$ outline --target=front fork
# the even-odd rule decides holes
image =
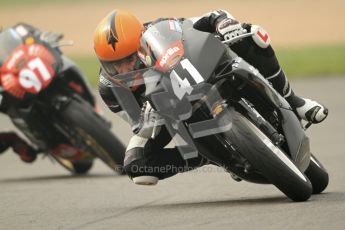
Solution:
[[[254,87],[256,91],[260,94],[266,99],[267,103],[271,104],[278,112],[280,117],[280,121],[288,147],[289,152],[292,160],[298,166],[301,171],[305,171],[309,164],[310,160],[310,153],[309,140],[305,133],[303,128],[300,122],[292,110],[289,104],[270,84],[255,68],[239,57],[235,57],[232,61],[232,70],[229,75],[242,80]],[[279,143],[279,136],[275,135],[278,139],[277,140]]]
[[[62,121],[59,115],[64,108],[69,104],[71,100],[86,100],[77,95],[72,96],[61,95],[57,95],[52,102],[52,106],[55,110],[54,119],[54,126],[57,131],[62,134],[65,138],[66,143],[60,143],[54,148],[49,150],[50,154],[51,154],[55,157],[62,159],[73,162],[76,161],[93,159],[94,157],[87,149],[83,144],[83,140],[79,139],[80,138],[76,130],[70,127]],[[91,107],[88,102],[84,102],[86,103]]]
[[[285,141],[285,140],[284,136],[277,131],[271,124],[262,117],[260,113],[258,113],[254,106],[250,104],[246,99],[240,98],[242,99],[238,102],[241,107],[242,111],[262,132],[277,146],[281,146]]]

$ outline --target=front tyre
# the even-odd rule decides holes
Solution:
[[[92,167],[93,165],[93,161],[91,160],[87,160],[89,161],[81,161],[73,162],[74,173],[80,175],[86,174]]]
[[[315,156],[311,155],[311,158],[310,163],[306,171],[305,172],[306,176],[308,177],[312,184],[313,190],[313,194],[318,194],[324,191],[328,185],[329,181],[329,176],[326,170],[323,165],[319,162]]]
[[[248,160],[255,170],[257,170],[289,198],[294,201],[305,201],[309,199],[312,193],[312,185],[306,176],[302,173],[282,150],[275,146],[267,136],[243,115],[237,112],[233,112],[233,121],[231,130],[225,133],[224,136],[229,142],[233,144],[235,148],[242,156]]]
[[[69,132],[72,137],[70,140],[73,145],[83,149],[98,157],[106,164],[116,172],[123,173],[123,163],[125,150],[125,146],[123,144],[111,131],[108,123],[99,116],[87,102],[79,98],[71,98],[71,100],[65,105],[60,113],[63,123],[67,125]]]
[[[71,161],[52,154],[50,156],[57,161],[60,165],[73,174],[78,175],[82,175],[88,173],[91,168],[92,168],[93,164],[93,159],[85,160],[74,161],[74,162]]]

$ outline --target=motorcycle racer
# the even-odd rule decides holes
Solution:
[[[43,32],[31,25],[23,23],[19,23],[0,32],[0,40],[3,47],[0,47],[0,68],[1,68],[8,55],[17,47],[23,44],[30,44],[37,42],[54,43],[61,39],[63,35],[51,32]],[[17,133],[10,131],[12,132],[0,132],[0,153],[4,153],[8,148],[12,147],[13,151],[18,154],[21,160],[28,163],[33,162],[37,157],[39,150],[32,146],[19,135]],[[18,105],[22,103],[22,99],[29,95],[25,95],[24,91],[20,90],[13,82],[13,78],[9,77],[5,79],[5,74],[0,71],[0,112],[7,114],[10,107],[14,105]],[[56,48],[56,52],[60,52],[58,48]]]
[[[10,147],[12,147],[13,151],[18,154],[21,160],[25,162],[30,163],[36,159],[38,151],[34,147],[29,144],[15,132],[2,132],[0,135],[0,153],[4,152]],[[20,23],[8,29],[11,30],[11,34],[14,36],[23,38],[23,42],[25,37],[29,38],[30,37],[38,38],[42,33],[41,31],[34,27],[30,25],[22,23]],[[0,74],[0,112],[7,114],[7,110],[11,104],[17,103],[20,101],[16,97],[2,90],[5,87],[1,77],[1,71]],[[5,39],[14,40],[10,37],[1,36],[1,32],[0,31],[0,39]],[[0,54],[7,48],[5,47],[0,47]],[[4,60],[1,59],[0,64],[0,68],[2,65]],[[17,90],[13,89],[13,94]],[[57,38],[55,34],[55,39]]]
[[[243,23],[239,23],[234,17],[224,10],[218,10],[206,14],[198,18],[192,18],[195,29],[215,34],[222,40],[238,36],[247,32],[253,32],[252,37],[244,38],[231,47],[234,52],[257,69],[290,104],[300,118],[312,123],[322,122],[328,116],[328,110],[324,106],[313,100],[301,98],[294,94],[286,77],[278,62],[273,49],[270,44],[269,34],[260,26]],[[150,104],[142,96],[145,90],[143,86],[130,88],[142,109],[140,126],[132,128],[135,135],[131,139],[127,148],[124,166],[127,173],[136,184],[151,185],[156,184],[159,179],[163,179],[184,171],[186,171],[210,163],[201,156],[188,160],[183,160],[176,148],[164,148],[171,139],[165,127],[153,128],[149,123],[154,124],[159,117]],[[114,10],[102,20],[96,29],[94,36],[94,46],[96,54],[101,63],[101,67],[99,87],[100,95],[111,111],[126,119],[126,115],[111,90],[112,84],[104,75],[114,76],[146,67],[137,55],[137,51],[140,45],[140,35],[150,23],[142,24],[135,16],[128,12],[120,10]]]

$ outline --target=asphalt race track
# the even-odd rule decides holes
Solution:
[[[259,185],[233,181],[229,175],[222,170],[215,167],[204,167],[198,170],[178,175],[160,182],[157,186],[150,187],[136,186],[125,176],[115,175],[99,161],[88,176],[72,176],[57,164],[52,164],[48,158],[43,159],[39,158],[34,164],[29,165],[20,161],[10,150],[0,156],[0,230],[27,229],[61,229],[66,230],[93,229],[218,229],[305,229],[345,229],[345,153],[343,149],[345,124],[345,105],[344,100],[345,78],[319,78],[308,81],[293,81],[292,86],[297,94],[318,100],[330,108],[330,116],[323,124],[312,126],[308,131],[311,138],[312,151],[330,172],[330,185],[323,194],[314,196],[307,202],[293,203],[272,185]],[[127,142],[130,136],[129,127],[105,110],[106,116],[114,122],[113,130],[120,130],[122,140]],[[6,117],[1,114],[0,121],[2,130],[10,129],[11,125]]]

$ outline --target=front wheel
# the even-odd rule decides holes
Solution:
[[[73,164],[75,174],[85,174],[91,169],[93,165],[93,161],[91,160],[87,160],[89,161],[79,161],[71,163]]]
[[[313,187],[313,194],[318,194],[324,191],[328,185],[329,181],[329,177],[327,172],[323,165],[319,162],[315,156],[311,155],[311,158],[310,163],[305,173],[311,182]]]
[[[77,98],[72,98],[64,107],[61,112],[61,117],[70,135],[70,142],[75,146],[98,157],[106,164],[115,171],[123,174],[123,163],[125,150],[125,146],[123,144],[111,131],[108,123],[99,116],[88,103],[81,99]]]
[[[241,114],[237,112],[233,112],[233,121],[231,130],[225,133],[224,136],[244,158],[248,160],[255,170],[257,170],[289,198],[294,201],[305,201],[309,199],[312,193],[312,186],[309,180],[296,166],[282,150],[274,145],[270,139],[259,129],[254,124]]]
[[[76,161],[73,162],[69,160],[65,159],[55,155],[51,154],[50,156],[63,167],[67,170],[73,174],[78,175],[82,175],[88,173],[91,168],[92,168],[93,164],[93,159]]]

